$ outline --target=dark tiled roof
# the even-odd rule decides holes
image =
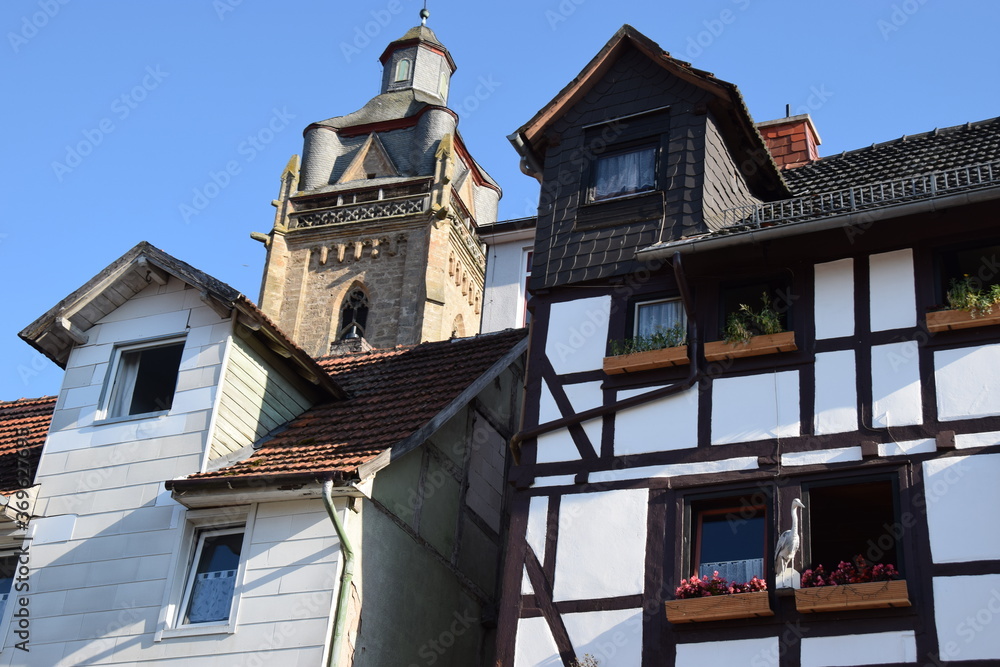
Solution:
[[[1000,117],[909,136],[832,156],[822,158],[817,162],[783,171],[784,177],[795,196],[833,191],[851,187],[993,161],[1000,159]]]
[[[403,440],[431,420],[525,337],[527,330],[521,329],[450,341],[427,343],[412,347],[373,351],[319,359],[337,383],[350,393],[350,399],[316,406],[291,422],[285,430],[266,442],[250,458],[219,470],[192,475],[186,479],[167,482],[171,488],[188,487],[196,480],[275,477],[313,475],[319,477],[334,474],[350,477],[362,465]]]
[[[55,407],[56,397],[43,397],[41,398],[24,398],[13,401],[0,402],[0,494],[31,486]],[[26,450],[19,455],[18,450]]]

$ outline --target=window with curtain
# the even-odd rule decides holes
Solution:
[[[655,147],[645,147],[640,149],[599,157],[595,163],[591,197],[592,202],[653,190],[655,186],[655,173],[656,151]]]
[[[665,299],[653,301],[643,302],[635,304],[634,336],[650,336],[661,330],[666,331],[678,325],[682,330],[686,330],[687,322],[683,304],[680,299]]]
[[[119,349],[107,410],[107,417],[121,417],[168,411],[172,405],[184,344],[183,340],[161,344]]]
[[[193,561],[193,570],[188,577],[182,624],[219,623],[228,621],[232,604],[244,535],[244,527],[208,530],[199,533]]]

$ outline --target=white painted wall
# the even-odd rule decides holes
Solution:
[[[642,651],[642,626],[643,614],[641,608],[598,612],[571,613],[562,616],[570,640],[579,661],[588,654],[596,658],[600,667],[640,667]]]
[[[515,667],[561,667],[562,663],[556,644],[545,618],[541,617],[523,618],[518,621],[515,649],[515,656],[514,663]]]
[[[856,362],[854,350],[838,351],[815,354],[815,403],[814,432],[818,435],[855,431],[858,426],[856,377]]]
[[[768,638],[722,641],[711,641],[677,644],[675,667],[705,667],[709,666],[730,667],[778,667],[781,650],[778,637]]]
[[[1000,343],[982,346],[936,351],[934,357],[936,396],[939,419],[943,421],[1000,415],[1000,363]]]
[[[712,383],[712,445],[796,436],[800,434],[799,409],[799,374],[795,371],[778,372],[739,377],[717,378]]]
[[[524,307],[525,303],[524,282],[526,265],[524,253],[533,246],[534,229],[511,233],[491,235],[487,226],[483,231],[482,238],[488,244],[482,315],[482,332],[492,332],[524,326]]]
[[[638,594],[643,592],[646,543],[648,490],[638,489],[567,495],[563,496],[560,504],[558,541],[554,579],[554,597],[557,601],[602,598]]]
[[[873,399],[872,420],[874,427],[886,427],[921,424],[922,420],[922,406],[918,356],[918,344],[914,341],[872,346],[872,389]]]
[[[934,562],[943,563],[1000,559],[1000,532],[996,528],[1000,523],[1000,466],[1000,454],[940,458],[923,462],[924,483],[931,550]]]
[[[547,527],[548,505],[548,498],[543,496],[538,496],[530,498],[526,530],[526,542],[532,550],[540,563],[544,562]],[[533,594],[533,592],[525,571],[522,578],[522,594]]]
[[[562,429],[548,434],[544,434],[538,438],[538,451],[536,462],[541,463],[559,462],[579,459],[579,452],[568,430]],[[573,415],[600,405],[604,401],[600,382],[564,385],[563,389],[573,408]],[[563,417],[546,382],[542,380],[539,410],[539,423],[543,424]],[[596,418],[580,423],[596,452],[600,454],[603,430],[603,418]]]
[[[869,259],[870,279],[870,309],[871,331],[877,331],[916,326],[915,288],[912,250],[904,249],[891,252],[871,255]]]
[[[847,447],[841,448],[785,453],[781,455],[782,465],[791,466],[800,466],[826,464],[850,461],[862,461],[862,452],[861,447]]]
[[[832,262],[816,264],[814,271],[814,290],[815,294],[814,309],[816,339],[826,339],[853,335],[855,331],[854,304],[854,260],[849,258]]]
[[[697,447],[698,395],[697,386],[684,392],[653,401],[615,413],[614,452],[617,456]],[[647,393],[661,387],[647,387],[642,389],[617,392],[619,400]]]
[[[1000,581],[1000,575],[934,577],[933,582],[936,627],[941,661],[990,660],[996,662],[1000,657]]]
[[[595,370],[601,369],[608,338],[608,323],[610,312],[611,296],[601,296],[551,304],[545,352],[556,373],[562,374]]]
[[[823,637],[803,637],[801,647],[801,667],[850,667],[854,666],[913,662],[917,660],[917,653],[914,630],[854,635]]]

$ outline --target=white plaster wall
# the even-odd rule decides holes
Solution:
[[[526,530],[526,542],[532,550],[540,563],[544,561],[547,526],[548,498],[543,496],[537,496],[530,498]],[[532,594],[532,589],[525,571],[522,578],[522,594]]]
[[[697,447],[698,389],[694,387],[681,393],[620,411],[615,414],[614,451],[617,456]],[[660,387],[648,387],[643,389],[618,392],[618,400],[652,391]]]
[[[796,436],[800,434],[799,411],[799,374],[795,370],[755,375],[714,379],[712,387],[712,445]]]
[[[533,234],[529,234],[527,238],[516,238],[512,240],[499,240],[495,241],[488,236],[484,237],[488,244],[486,273],[485,277],[482,318],[482,332],[486,333],[523,326],[525,298],[524,290],[525,270],[526,269],[524,251],[531,248]]]
[[[871,331],[877,331],[916,326],[915,290],[912,252],[909,248],[891,252],[871,255],[869,259],[870,277],[870,309]]]
[[[885,427],[920,424],[922,420],[922,406],[918,356],[918,344],[914,341],[872,346],[872,387],[873,399],[872,420],[874,427]]]
[[[777,637],[768,638],[722,641],[711,641],[677,644],[675,667],[778,667],[781,648]]]
[[[562,497],[559,515],[559,529],[554,580],[554,599],[561,600],[593,599],[638,594],[643,591],[645,555],[646,546],[648,491],[644,489],[566,495]]]
[[[579,459],[579,452],[568,430],[564,429],[538,437],[538,463],[558,462]],[[565,385],[563,389],[573,409],[573,413],[577,414],[598,406],[604,401],[600,382]],[[539,408],[539,423],[543,424],[563,417],[546,382],[542,379],[542,385]],[[600,454],[603,430],[603,418],[596,418],[580,423],[596,452]]]
[[[730,459],[692,463],[671,464],[656,466],[647,466],[591,472],[588,479],[590,483],[603,483],[639,479],[663,478],[679,476],[750,470],[758,469],[758,457],[739,457]]]
[[[828,449],[809,451],[785,453],[780,456],[782,464],[788,466],[800,466],[825,464],[850,461],[862,461],[862,452],[861,447],[848,447],[846,448]]]
[[[941,661],[992,660],[995,664],[1000,658],[1000,575],[935,577],[933,581],[935,620]]]
[[[937,458],[923,463],[924,483],[931,550],[934,562],[942,563],[1000,559],[1000,532],[996,528],[1000,523],[1000,466],[1000,454]]]
[[[515,652],[514,667],[561,667],[562,663],[555,641],[544,617],[521,618],[518,622],[515,644]]]
[[[918,659],[914,631],[891,632],[823,637],[803,637],[801,647],[801,667],[851,667],[855,666],[914,662]]]
[[[587,612],[566,614],[562,617],[571,643],[579,661],[588,654],[596,658],[600,667],[640,667],[642,654],[642,608],[596,612]]]
[[[569,431],[562,429],[538,436],[536,462],[543,463],[562,462],[580,459],[579,451]]]
[[[608,322],[611,300],[609,295],[551,304],[545,352],[555,371],[559,374],[597,370],[601,369],[608,338]]]
[[[1000,343],[982,346],[938,351],[934,354],[936,393],[939,420],[943,421],[1000,415]]]
[[[956,449],[963,449],[988,446],[1000,443],[1000,431],[987,432],[964,434],[956,434],[955,439]]]
[[[854,310],[854,259],[844,259],[815,265],[814,274],[815,310],[815,335],[817,339],[826,339],[853,335],[855,327]]]
[[[815,354],[815,403],[814,432],[818,435],[855,431],[858,426],[855,352],[851,350],[838,351]]]

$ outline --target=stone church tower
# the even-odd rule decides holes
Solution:
[[[294,155],[283,173],[274,226],[269,234],[252,234],[268,247],[260,300],[262,310],[312,356],[326,355],[340,342],[363,338],[377,348],[471,335],[478,332],[484,283],[485,253],[477,234],[478,224],[495,223],[501,190],[469,154],[457,129],[458,115],[447,107],[449,81],[456,68],[451,55],[430,29],[421,24],[390,44],[380,58],[383,66],[381,93],[356,112],[314,123],[305,128],[303,158]]]

